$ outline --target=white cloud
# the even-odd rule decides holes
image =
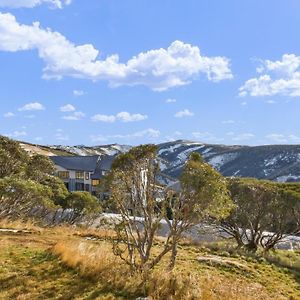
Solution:
[[[32,103],[25,104],[25,105],[17,110],[21,111],[38,111],[45,110],[45,107],[40,103],[36,102],[32,102]]]
[[[170,141],[174,141],[179,139],[182,135],[183,134],[179,131],[175,131],[173,134],[165,137],[166,139],[166,140]]]
[[[62,119],[72,121],[76,121],[80,120],[85,117],[85,114],[83,112],[79,111],[76,111],[72,113],[73,114],[63,116]]]
[[[127,112],[119,112],[118,114],[114,115],[109,115],[97,114],[92,117],[91,120],[95,122],[107,122],[112,123],[118,120],[122,121],[123,122],[132,122],[141,121],[147,119],[148,117],[147,115],[137,114],[131,114]]]
[[[80,90],[73,90],[73,94],[75,97],[79,97],[84,95],[84,91]]]
[[[66,104],[68,105],[61,106],[60,109],[61,112],[72,112],[76,110],[74,106],[70,104]]]
[[[269,140],[273,143],[281,144],[292,143],[300,143],[300,137],[297,136],[293,134],[284,134],[276,133],[273,133],[266,135],[266,137]]]
[[[150,128],[148,129],[136,132],[131,134],[127,134],[105,135],[91,135],[90,137],[93,143],[94,142],[105,142],[109,140],[121,139],[125,139],[130,140],[142,138],[151,139],[151,140],[154,139],[158,138],[160,135],[160,131],[155,129]]]
[[[116,115],[116,118],[124,122],[132,122],[141,121],[147,119],[148,117],[147,115],[137,114],[131,114],[127,112],[121,112]]]
[[[5,118],[10,118],[15,116],[15,114],[11,112],[8,112],[3,115]]]
[[[8,137],[13,138],[17,138],[22,136],[26,136],[27,134],[27,132],[25,131],[15,131],[9,134],[4,134]]]
[[[176,112],[174,116],[177,118],[188,117],[194,116],[194,113],[188,110],[189,109],[185,109],[181,111],[178,111],[177,114]]]
[[[116,87],[124,85],[130,86],[143,85],[157,91],[162,91],[174,87],[188,84],[198,76],[202,74],[206,75],[208,80],[217,82],[218,81],[233,78],[230,68],[230,60],[224,57],[209,57],[201,55],[198,47],[178,41],[173,42],[167,49],[162,48],[140,53],[130,59],[125,63],[121,63],[117,54],[111,55],[105,58],[100,59],[98,50],[91,44],[75,45],[66,39],[63,35],[48,28],[44,30],[37,21],[31,25],[25,25],[19,24],[14,16],[9,13],[0,13],[0,51],[8,51],[12,52],[30,50],[37,50],[39,56],[46,64],[43,77],[46,79],[54,78],[59,79],[65,76],[95,80],[103,80],[108,81],[111,87]]]
[[[170,98],[168,100],[167,98],[165,102],[168,103],[174,103],[178,100]]]
[[[246,81],[244,85],[239,89],[239,95],[244,96],[249,95],[254,97],[263,96],[273,96],[278,95],[294,97],[300,97],[300,56],[296,56],[295,54],[283,54],[281,61],[275,61],[265,60],[262,65],[257,71],[261,75],[255,78],[252,78]]]
[[[273,133],[271,134],[266,135],[266,137],[267,139],[277,143],[287,143],[287,141],[286,137],[282,134]]]
[[[116,117],[113,115],[109,115],[98,114],[94,115],[91,119],[92,121],[97,122],[105,122],[112,123],[116,121]]]
[[[239,134],[232,138],[233,141],[244,141],[252,139],[256,136],[255,135],[251,133],[241,133],[243,134]]]
[[[213,134],[209,132],[193,132],[192,135],[194,138],[200,140],[210,142],[220,142],[224,140],[223,138],[219,138],[217,137]]]
[[[288,135],[289,142],[290,141],[296,143],[300,143],[300,137],[297,136],[293,134],[292,134]]]
[[[0,7],[17,8],[32,8],[39,5],[45,4],[49,4],[51,7],[56,8],[62,9],[64,5],[70,5],[72,1],[73,0],[0,0]]]

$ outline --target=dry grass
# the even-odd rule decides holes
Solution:
[[[130,298],[132,297],[147,296],[151,299],[164,299],[168,300],[191,299],[200,299],[201,292],[197,283],[197,278],[191,274],[170,273],[159,269],[150,274],[131,274],[130,270],[124,262],[114,256],[111,251],[111,245],[107,244],[101,243],[101,247],[86,242],[74,243],[58,243],[53,249],[53,253],[60,256],[62,260],[67,266],[78,269],[81,274],[95,280],[99,280],[111,289],[116,289],[123,292],[123,294]]]
[[[101,248],[98,247],[90,243],[82,241],[80,242],[76,242],[61,242],[57,244],[53,247],[52,252],[56,255],[58,255],[65,264],[72,268],[77,268],[82,275],[94,278],[100,278],[104,275],[108,280],[107,274],[110,270],[115,269],[119,264],[115,264],[116,258],[112,255],[111,250],[107,245],[103,244]],[[122,269],[123,265],[119,268]]]
[[[146,278],[140,274],[132,275],[126,264],[112,254],[110,241],[114,236],[114,232],[104,229],[98,229],[80,228],[72,226],[60,226],[52,228],[39,228],[32,224],[1,222],[0,227],[24,229],[32,229],[32,234],[18,235],[7,233],[0,234],[0,263],[0,283],[0,299],[103,299],[134,299],[147,295],[149,300],[161,299],[166,300],[189,299],[212,300],[226,299],[239,300],[255,300],[284,299],[293,300],[300,299],[299,286],[299,278],[292,267],[299,263],[299,253],[280,252],[273,258],[273,262],[229,253],[232,249],[228,248],[209,249],[203,246],[196,246],[185,242],[180,245],[178,260],[175,270],[171,273],[166,271],[168,257]],[[163,240],[159,238],[156,242],[154,252],[159,251],[160,244]]]
[[[214,300],[214,299],[259,300],[273,299],[261,284],[254,282],[252,283],[236,277],[232,278],[227,278],[215,272],[199,270],[199,265],[194,263],[186,264],[182,264],[179,260],[179,266],[172,272],[167,272],[163,264],[157,267],[146,279],[140,274],[132,275],[126,264],[111,253],[111,245],[108,243],[93,244],[88,242],[73,242],[69,243],[59,243],[53,249],[53,253],[59,256],[66,265],[79,271],[81,275],[96,281],[100,281],[108,290],[118,290],[129,299],[130,298],[146,296],[153,300],[160,299],[172,300],[187,299]],[[280,296],[276,299],[288,299]]]
[[[19,220],[14,220],[14,221],[7,219],[0,219],[0,228],[3,229],[11,229],[24,230],[28,231],[39,232],[43,229],[35,224],[32,220],[25,221]]]

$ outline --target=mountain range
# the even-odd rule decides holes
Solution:
[[[255,146],[225,145],[211,144],[182,140],[175,141],[158,144],[158,156],[162,172],[165,176],[166,183],[174,181],[180,175],[183,165],[193,151],[201,154],[205,161],[225,176],[250,177],[272,180],[280,182],[287,182],[300,181],[300,145],[277,145]],[[90,147],[82,145],[76,146],[66,146],[60,145],[48,146],[34,145],[26,143],[21,143],[22,147],[29,152],[38,153],[49,156],[54,155],[115,155],[129,150],[132,146],[115,144],[95,146]]]

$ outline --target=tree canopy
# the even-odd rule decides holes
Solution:
[[[159,164],[157,160],[157,147],[153,145],[143,145],[131,149],[128,153],[119,155],[113,163],[112,171],[110,175],[110,190],[112,200],[116,208],[116,212],[120,214],[122,220],[115,226],[118,238],[114,246],[114,253],[120,256],[134,269],[144,268],[149,269],[156,265],[166,253],[172,251],[170,263],[170,268],[174,267],[177,251],[177,244],[184,232],[192,226],[210,217],[219,218],[226,216],[232,207],[232,203],[229,197],[225,179],[202,160],[199,154],[195,153],[190,156],[180,179],[181,191],[177,192],[160,184],[158,179],[160,172]],[[160,254],[153,255],[152,251],[155,235],[163,219],[170,230]],[[171,211],[172,220],[168,219]]]
[[[296,234],[300,229],[300,221],[299,217],[300,209],[300,193],[294,190],[295,184],[292,190],[289,189],[289,184],[279,184],[274,182],[259,180],[251,178],[232,178],[228,180],[228,187],[230,191],[232,199],[236,206],[229,216],[223,220],[222,225],[226,232],[236,239],[239,247],[244,247],[249,250],[256,251],[260,245],[267,251],[272,248],[288,234]]]

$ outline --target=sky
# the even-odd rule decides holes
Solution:
[[[0,0],[0,134],[36,144],[96,145],[117,143],[135,145],[143,143],[158,143],[181,139],[216,144],[264,145],[269,144],[300,144],[300,17],[300,0],[130,0]]]

